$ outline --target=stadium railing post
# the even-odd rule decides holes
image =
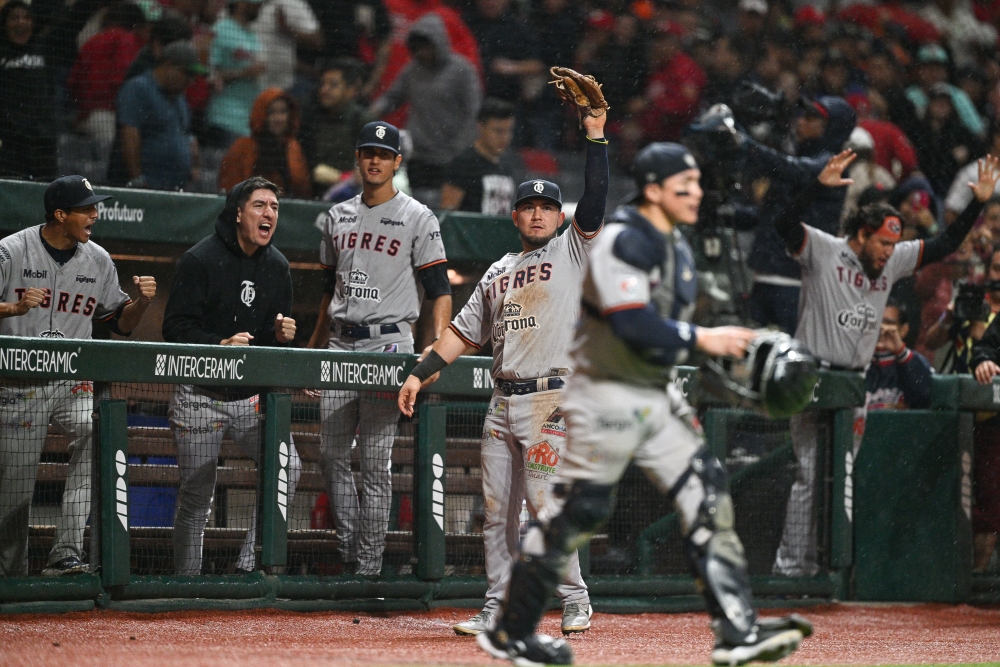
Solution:
[[[855,462],[853,449],[854,439],[854,408],[836,410],[833,416],[832,451],[832,480],[830,532],[830,567],[834,570],[848,569],[853,563],[853,471]]]
[[[98,439],[100,474],[100,552],[101,578],[103,586],[122,586],[129,584],[130,570],[130,547],[129,536],[127,416],[125,400],[100,400],[98,407]]]
[[[261,509],[261,555],[260,564],[263,568],[287,566],[287,534],[289,503],[289,466],[291,451],[291,396],[287,394],[267,393],[264,402],[265,412],[261,467],[262,471],[261,490],[259,501]]]
[[[417,442],[415,466],[415,484],[414,505],[415,516],[416,576],[423,580],[435,580],[445,578],[445,454],[447,409],[446,405],[425,403],[420,406],[418,414]]]

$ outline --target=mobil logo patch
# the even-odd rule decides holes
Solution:
[[[547,441],[543,441],[530,447],[526,453],[527,459],[525,464],[528,469],[548,474],[554,473],[558,464],[560,459],[558,451]]]

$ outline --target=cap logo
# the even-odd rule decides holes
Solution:
[[[542,193],[544,190],[544,184],[540,181],[536,181],[534,184],[533,188],[536,193]]]
[[[375,134],[378,139],[384,139],[386,132],[386,128],[383,126],[377,126],[375,130]]]
[[[93,193],[93,189],[91,185],[87,179],[86,178],[82,178],[81,180],[84,186],[92,193]]]
[[[654,172],[647,172],[645,175],[645,179],[647,183],[652,183],[657,181],[657,174]]]
[[[688,153],[684,155],[684,162],[691,168],[696,168],[697,164],[695,160],[691,154]]]

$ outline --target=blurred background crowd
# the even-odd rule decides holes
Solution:
[[[741,153],[687,130],[711,105],[726,103],[749,136],[795,161],[850,147],[860,154],[846,198],[824,203],[817,216],[842,220],[860,204],[883,200],[901,208],[908,237],[933,235],[969,203],[977,158],[1000,151],[1000,0],[851,1],[751,0],[111,0],[0,0],[0,177],[46,181],[65,173],[83,173],[95,184],[219,193],[254,173],[279,183],[289,197],[338,201],[356,194],[353,148],[360,126],[376,117],[405,128],[404,165],[397,184],[431,207],[507,216],[517,180],[526,175],[548,177],[563,185],[572,200],[579,177],[581,132],[575,115],[560,104],[548,80],[548,67],[561,64],[595,75],[611,106],[608,129],[613,160],[612,201],[629,190],[628,167],[635,152],[653,140],[690,142],[701,159],[707,193],[697,246],[703,275],[702,321],[731,319],[794,326],[794,313],[760,312],[761,304],[781,304],[782,259],[766,258],[768,226],[780,213],[780,199],[795,182],[775,164],[763,170]],[[979,285],[979,299],[990,301],[994,242],[1000,241],[1000,201],[988,206],[979,225],[956,256],[896,288],[908,320],[907,343],[930,358],[955,334],[951,305],[962,284]]]

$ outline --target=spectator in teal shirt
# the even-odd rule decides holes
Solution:
[[[238,0],[229,4],[229,17],[218,20],[213,27],[214,37],[210,53],[210,63],[215,81],[216,91],[209,104],[206,119],[209,130],[208,142],[219,147],[228,148],[237,138],[250,136],[249,118],[254,101],[261,92],[260,77],[266,68],[261,56],[261,46],[251,25],[258,15],[263,0]]]

